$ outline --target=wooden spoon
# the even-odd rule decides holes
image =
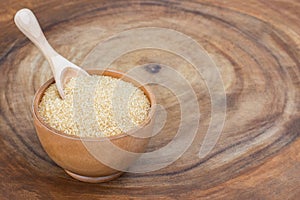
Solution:
[[[61,97],[64,98],[64,93],[63,89],[65,85],[69,80],[71,78],[80,75],[88,75],[88,73],[65,58],[57,53],[50,45],[46,39],[36,18],[32,11],[26,8],[25,8],[18,11],[15,15],[14,20],[16,25],[19,29],[22,32],[40,49],[48,61],[51,67],[54,77],[58,91]]]

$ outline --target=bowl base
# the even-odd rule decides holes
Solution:
[[[67,170],[65,170],[66,173],[75,179],[76,179],[83,182],[93,183],[97,183],[106,182],[117,178],[123,174],[123,172],[119,172],[111,175],[106,176],[94,177],[84,176],[77,174],[74,173]]]

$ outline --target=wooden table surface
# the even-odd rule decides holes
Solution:
[[[100,198],[125,199],[155,199],[159,198],[174,199],[299,199],[300,193],[300,42],[300,0],[222,0],[200,0],[182,1],[178,0],[86,1],[37,1],[29,0],[23,1],[0,1],[0,148],[0,199],[96,199]],[[50,68],[40,52],[14,25],[13,18],[16,11],[24,6],[32,9],[38,17],[46,36],[55,49],[70,60],[78,64],[82,63],[97,44],[116,33],[138,27],[161,27],[173,29],[189,36],[202,45],[217,65],[223,79],[227,101],[226,121],[221,136],[212,151],[204,158],[200,159],[197,154],[209,125],[211,113],[211,103],[205,82],[186,61],[167,52],[144,50],[124,55],[122,59],[113,63],[112,68],[126,71],[132,66],[156,62],[158,63],[163,59],[189,81],[196,93],[201,113],[199,129],[193,143],[180,159],[164,169],[143,174],[126,173],[117,180],[100,184],[89,184],[76,181],[70,177],[48,157],[42,148],[35,133],[30,110],[33,96],[38,87],[51,77]],[[161,148],[172,140],[177,131],[180,113],[179,104],[174,95],[164,87],[152,85],[158,100],[168,113],[167,122],[161,133],[151,139],[148,151]],[[163,66],[147,72],[157,76],[163,70]]]

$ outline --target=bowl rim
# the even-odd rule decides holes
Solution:
[[[150,110],[146,118],[141,124],[134,128],[120,134],[115,135],[106,137],[105,136],[97,137],[79,137],[81,136],[67,134],[62,131],[57,130],[49,125],[43,120],[38,111],[38,107],[41,100],[45,91],[51,84],[55,83],[54,77],[52,77],[39,87],[34,96],[32,103],[32,113],[37,121],[45,128],[49,131],[54,134],[74,140],[95,141],[108,140],[114,140],[125,137],[136,137],[131,133],[133,133],[144,127],[150,123],[154,116],[155,112],[156,99],[152,91],[147,85],[143,85],[132,77],[127,75],[123,72],[111,69],[88,69],[87,72],[92,75],[101,75],[108,76],[120,79],[124,81],[132,83],[135,86],[142,90],[148,99],[150,103]],[[139,138],[142,139],[149,139],[147,138]]]

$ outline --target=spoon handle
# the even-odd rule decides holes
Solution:
[[[19,10],[16,14],[14,18],[15,23],[20,30],[22,32],[42,51],[44,55],[48,60],[49,61],[52,59],[50,58],[58,55],[58,54],[50,45],[46,39],[42,31],[37,19],[31,10],[30,10],[26,8]]]
[[[37,19],[31,10],[25,8],[20,10],[15,14],[15,15],[14,19],[15,23],[21,32],[31,40],[41,51],[44,55],[46,59],[47,59],[53,73],[57,88],[61,97],[64,98],[63,86],[62,79],[62,73],[66,66],[74,64],[69,62],[55,51],[50,45],[44,35],[39,24]]]
[[[48,61],[52,71],[58,91],[61,97],[64,98],[64,93],[63,89],[66,82],[71,78],[76,76],[80,74],[88,76],[88,73],[65,58],[57,53],[50,45],[44,35],[39,24],[37,19],[31,10],[26,8],[19,10],[16,14],[14,18],[15,23],[20,30],[22,32],[41,50],[45,57]]]

